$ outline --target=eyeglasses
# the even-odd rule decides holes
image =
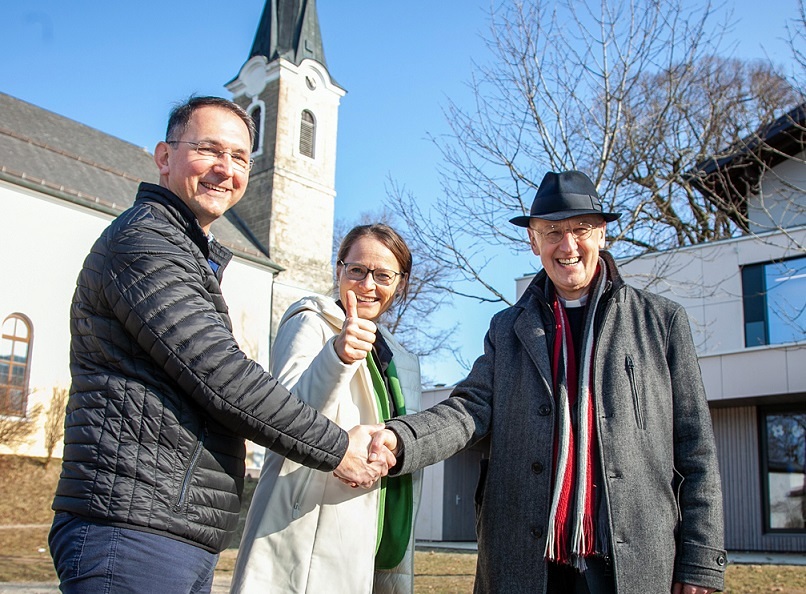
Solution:
[[[337,263],[343,266],[346,277],[350,280],[355,281],[363,281],[370,272],[375,283],[384,286],[389,286],[393,284],[397,276],[402,276],[404,273],[386,269],[370,269],[362,264],[354,263],[349,263],[339,260]]]
[[[233,168],[243,172],[247,172],[251,170],[254,160],[248,158],[239,153],[234,153],[230,150],[223,150],[215,144],[204,141],[198,142],[175,140],[167,140],[166,144],[187,144],[192,146],[197,154],[205,159],[212,160],[218,160],[224,155],[229,155]]]
[[[580,241],[589,238],[593,230],[600,226],[584,222],[578,222],[569,227],[563,227],[556,225],[551,225],[546,227],[542,230],[534,230],[537,234],[542,236],[549,244],[556,244],[562,241],[566,233],[571,233],[576,241]]]

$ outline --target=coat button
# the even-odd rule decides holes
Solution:
[[[538,527],[532,527],[530,531],[531,535],[536,539],[540,539],[542,537],[543,533],[543,532],[542,528]]]
[[[545,404],[540,406],[538,411],[541,416],[548,416],[551,412],[551,407],[548,405],[546,405]]]
[[[542,473],[544,469],[543,465],[539,462],[534,462],[531,467],[534,473],[536,474],[540,474]]]
[[[721,555],[721,554],[717,557],[716,561],[717,563],[720,567],[725,565],[727,561],[725,555]]]

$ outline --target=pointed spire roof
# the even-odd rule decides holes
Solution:
[[[310,58],[327,67],[325,59],[315,0],[267,0],[258,27],[249,58],[259,55],[265,56],[270,63],[280,57],[299,65],[303,59]]]

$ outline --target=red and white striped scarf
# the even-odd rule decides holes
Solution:
[[[596,443],[593,390],[591,375],[593,361],[594,323],[596,312],[606,284],[606,267],[600,262],[598,274],[588,298],[580,352],[582,360],[578,363],[576,359],[570,327],[565,309],[556,296],[553,305],[556,325],[552,359],[558,429],[555,433],[554,456],[554,484],[545,555],[549,560],[574,566],[581,571],[586,569],[585,558],[594,554],[596,517],[594,490],[594,480],[596,459],[595,452]],[[576,426],[572,421],[572,410],[576,404],[578,409],[578,419]]]

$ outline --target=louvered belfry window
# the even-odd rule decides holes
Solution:
[[[258,106],[252,110],[250,114],[254,124],[255,130],[254,140],[253,142],[252,153],[257,153],[261,146],[261,135],[262,131],[261,127],[262,113],[261,107]]]
[[[299,148],[302,155],[312,158],[314,158],[315,138],[315,122],[313,114],[308,110],[303,110],[301,114],[300,135],[300,143]]]

